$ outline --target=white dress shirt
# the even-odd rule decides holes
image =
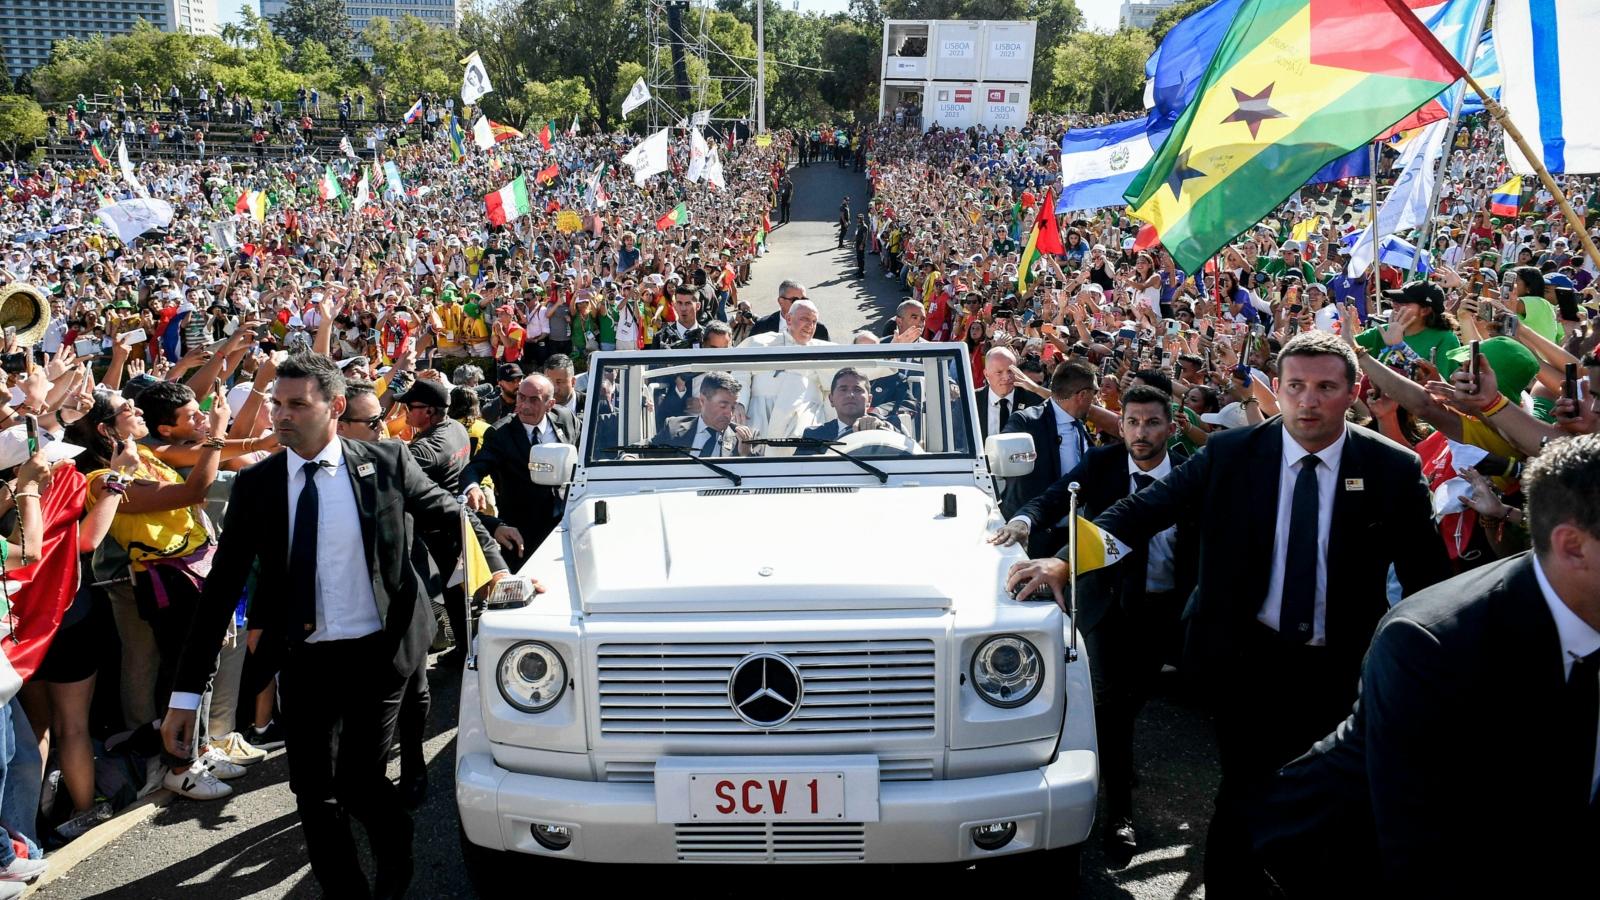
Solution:
[[[696,426],[690,448],[696,457],[703,456],[702,451],[709,436],[714,433],[718,436],[715,446],[717,448],[714,456],[723,456],[723,436],[725,432],[713,432],[703,418],[697,418]]]
[[[288,539],[292,546],[299,496],[306,483],[305,464],[314,461],[322,465],[317,471],[318,484],[316,603],[316,628],[305,640],[311,642],[353,639],[374,633],[382,629],[368,567],[353,561],[365,561],[366,555],[355,495],[340,440],[333,440],[311,461],[286,448],[288,470]]]
[[[1554,621],[1560,642],[1564,675],[1570,679],[1573,666],[1578,660],[1600,650],[1600,633],[1578,616],[1562,601],[1544,573],[1538,557],[1533,555],[1534,572],[1543,597]],[[1600,739],[1597,739],[1596,757],[1592,776],[1590,797],[1593,798],[1595,790],[1600,789]]]
[[[554,430],[551,417],[547,414],[537,426],[531,426],[520,422],[528,438],[530,445],[535,445],[549,443],[559,443],[559,437]]]
[[[382,628],[369,573],[357,505],[340,441],[335,438],[313,460],[324,465],[318,470],[317,556],[315,629],[305,640],[311,642],[351,639],[373,634]],[[287,469],[288,544],[292,547],[298,500],[306,481],[305,464],[312,462],[285,448]],[[202,696],[198,693],[173,691],[168,705],[176,709],[197,710]]]
[[[1149,541],[1145,589],[1147,593],[1171,592],[1176,586],[1174,569],[1176,533],[1176,525],[1160,532]],[[1153,469],[1147,472],[1140,469],[1130,455],[1128,459],[1129,487],[1130,495],[1137,492],[1140,488],[1135,475],[1146,475],[1158,481],[1163,479],[1173,470],[1170,454],[1164,454],[1161,462]]]
[[[1271,572],[1264,603],[1256,618],[1275,631],[1280,629],[1282,598],[1286,569],[1294,488],[1304,458],[1311,455],[1284,430],[1282,455]],[[1315,454],[1321,462],[1317,467],[1318,501],[1316,581],[1311,646],[1324,646],[1326,642],[1325,628],[1329,538],[1341,458],[1348,434],[1347,430],[1332,444]]]
[[[1014,388],[1009,394],[1002,396],[990,385],[987,409],[986,433],[992,435],[1001,433],[1006,422],[1000,418],[1000,402],[1005,401],[1010,401],[1009,413],[1015,413],[1018,407],[1015,399],[1017,395]]]

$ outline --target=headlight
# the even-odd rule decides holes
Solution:
[[[559,654],[550,646],[541,642],[521,642],[509,648],[502,657],[498,669],[497,680],[501,696],[514,708],[527,713],[539,713],[550,709],[562,697],[567,681],[565,666]]]
[[[1001,708],[1019,707],[1030,701],[1041,689],[1044,674],[1042,657],[1033,644],[1021,637],[1013,635],[1002,635],[989,639],[980,646],[972,658],[970,675],[977,692],[986,702]]]

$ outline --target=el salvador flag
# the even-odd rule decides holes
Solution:
[[[1592,90],[1593,55],[1600,42],[1600,4],[1567,0],[1502,0],[1496,6],[1494,36],[1502,77],[1502,102],[1517,127],[1551,173],[1590,174],[1600,172],[1600,116],[1596,116]],[[1514,173],[1533,174],[1533,167],[1507,136],[1505,150]]]
[[[1137,119],[1098,128],[1069,130],[1062,138],[1060,163],[1062,192],[1056,207],[1057,213],[1126,205],[1124,193],[1135,176],[1154,155],[1154,147],[1147,137],[1145,120]]]

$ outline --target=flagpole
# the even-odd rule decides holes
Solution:
[[[1506,110],[1496,101],[1468,73],[1465,77],[1467,83],[1480,97],[1486,109],[1513,141],[1533,168],[1545,188],[1551,192],[1564,216],[1582,244],[1591,264],[1600,265],[1600,252],[1586,228],[1583,221],[1572,208],[1564,193],[1542,162],[1541,157],[1535,154],[1521,133],[1510,119]]]
[[[1433,236],[1433,221],[1437,213],[1439,194],[1458,130],[1461,111],[1464,105],[1466,91],[1462,90],[1457,95],[1451,109],[1449,125],[1429,198],[1428,215],[1424,223],[1417,257],[1420,261],[1420,251],[1431,244]],[[1470,34],[1475,36],[1467,58],[1461,62],[1463,69],[1470,74],[1482,45],[1483,30],[1486,23],[1490,4],[1485,2],[1480,7]]]
[[[1077,481],[1069,483],[1069,515],[1068,513],[1070,572],[1069,607],[1068,611],[1070,632],[1068,636],[1069,644],[1067,654],[1068,663],[1078,660],[1076,616],[1077,606],[1078,536],[1077,511],[1080,486]]]
[[[1377,193],[1378,169],[1380,155],[1378,141],[1371,141],[1369,145],[1369,218],[1368,230],[1373,235],[1373,260],[1371,272],[1372,291],[1368,309],[1369,318],[1378,311],[1381,292],[1381,264],[1382,248],[1376,228],[1378,198]]]

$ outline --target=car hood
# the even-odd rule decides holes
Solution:
[[[605,613],[908,609],[948,609],[966,598],[992,606],[1001,574],[1014,556],[986,543],[987,530],[995,524],[992,500],[973,487],[898,487],[886,488],[837,487],[725,489],[644,494],[584,501],[568,512],[569,551],[584,612]],[[956,516],[945,516],[945,494],[955,494]],[[606,503],[605,523],[594,523],[596,502]]]

